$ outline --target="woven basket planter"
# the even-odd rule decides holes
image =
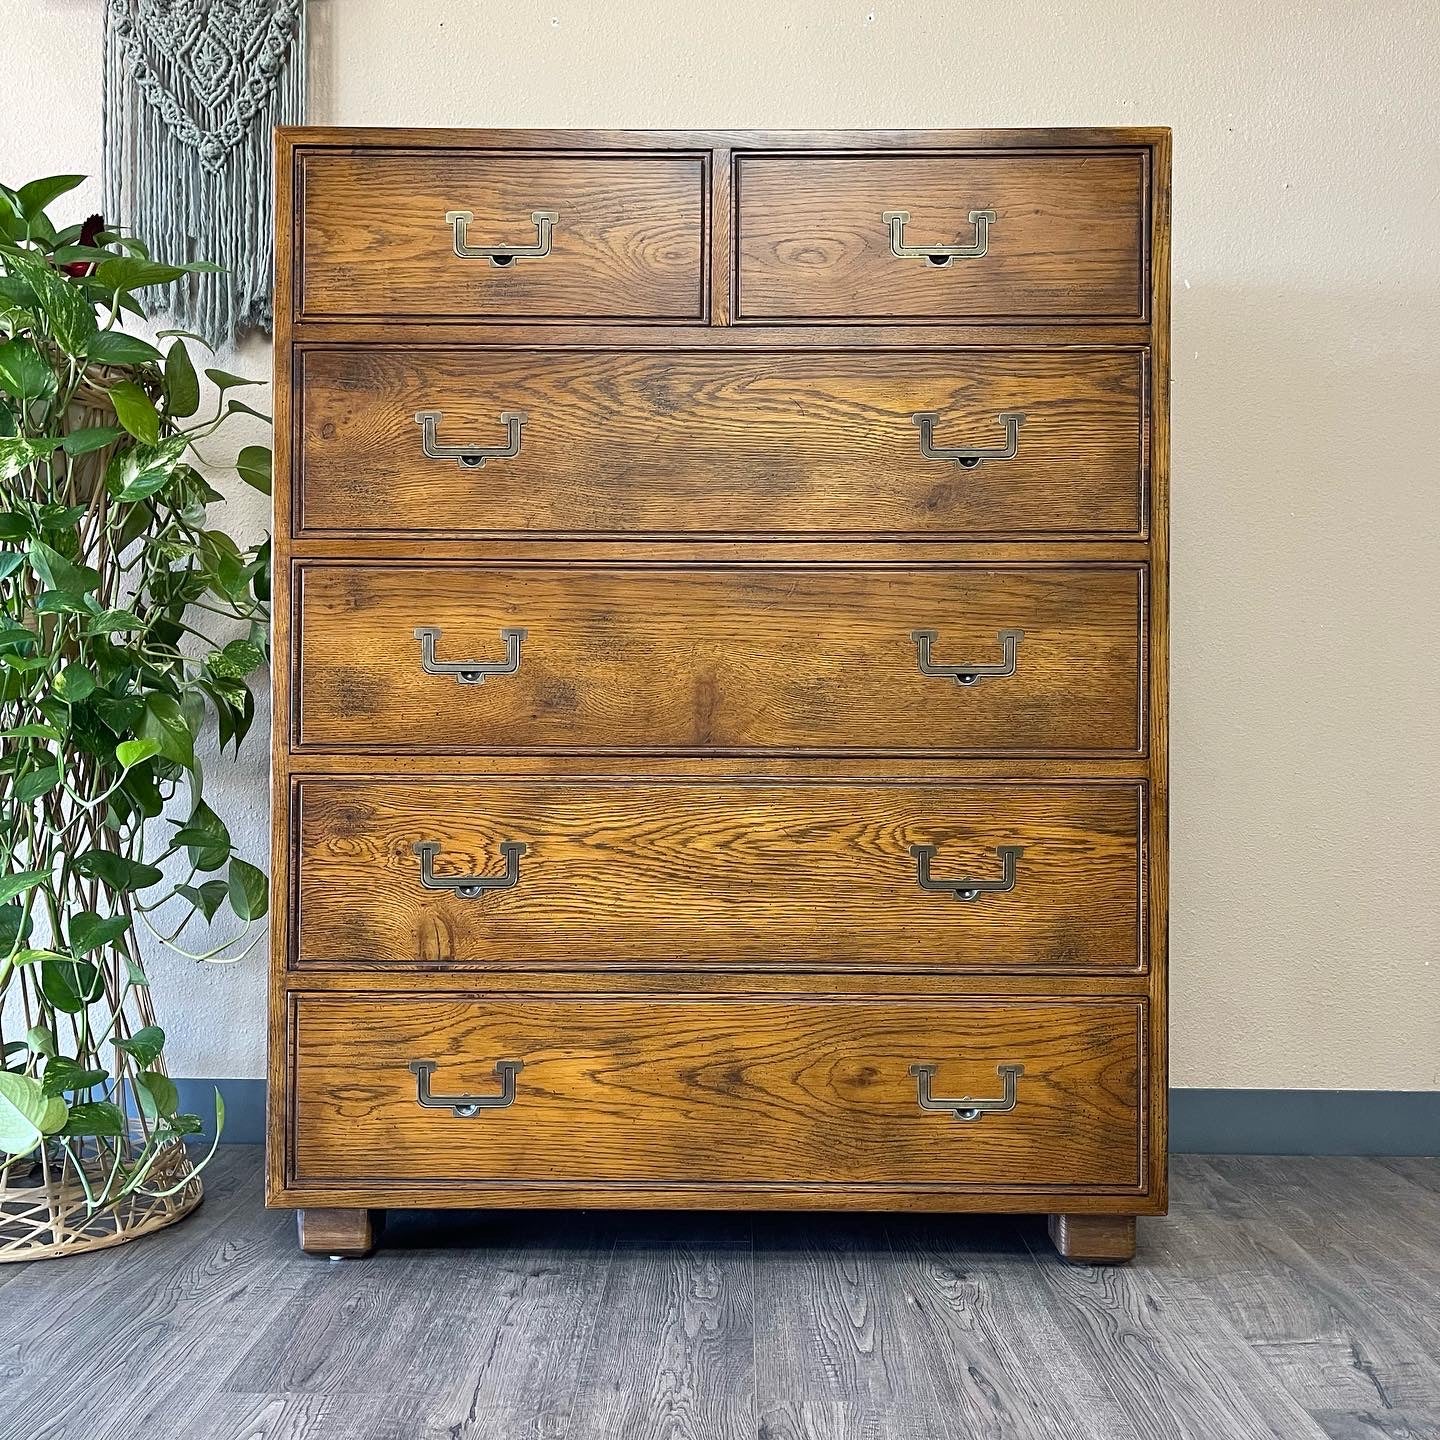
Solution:
[[[35,1162],[15,1163],[0,1169],[0,1263],[20,1262],[83,1253],[124,1243],[175,1223],[197,1207],[203,1197],[201,1177],[193,1172],[184,1145],[177,1143],[160,1154],[149,1174],[150,1189],[169,1190],[178,1185],[174,1193],[162,1196],[135,1192],[114,1205],[90,1214],[84,1188],[64,1157],[44,1154]],[[87,1161],[87,1178],[94,1189],[102,1177],[99,1164]]]

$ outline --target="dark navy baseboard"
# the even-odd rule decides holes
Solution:
[[[1440,1155],[1440,1092],[1176,1089],[1170,1093],[1170,1150],[1179,1153],[1307,1155]],[[213,1131],[214,1091],[219,1088],[225,1103],[224,1143],[263,1143],[265,1082],[252,1079],[198,1080],[178,1080],[183,1108],[203,1117],[209,1134]]]

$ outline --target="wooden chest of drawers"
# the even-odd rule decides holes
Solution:
[[[1161,130],[827,133],[466,132],[282,130],[277,159],[274,877],[268,1200],[298,1209],[307,1250],[363,1254],[385,1206],[655,1206],[1040,1211],[1067,1259],[1115,1260],[1133,1253],[1135,1218],[1166,1209],[1166,655],[1169,132]]]

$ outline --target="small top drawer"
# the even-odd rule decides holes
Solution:
[[[1147,157],[1144,151],[862,156],[750,155],[737,160],[737,320],[1026,321],[1048,319],[1143,321],[1147,318],[1146,233]]]
[[[359,150],[321,150],[302,156],[298,199],[300,246],[296,292],[302,318],[386,317],[419,320],[702,320],[704,308],[706,158],[697,154]]]

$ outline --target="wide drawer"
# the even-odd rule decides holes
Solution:
[[[1143,791],[1140,782],[957,782],[638,778],[532,778],[511,776],[468,780],[304,778],[294,791],[297,919],[292,951],[297,966],[673,968],[677,965],[753,969],[841,968],[922,972],[1000,971],[1134,973],[1140,968],[1144,870]]]
[[[704,316],[706,158],[700,155],[613,154],[357,149],[304,154],[300,176],[300,258],[297,289],[303,318],[362,317],[465,320],[598,319],[701,320]]]
[[[290,1168],[295,1184],[348,1186],[456,1183],[534,1185],[655,1183],[673,1185],[938,1187],[1140,1189],[1144,1097],[1144,1003],[1134,999],[1057,1001],[503,997],[336,995],[291,996],[293,1092]]]
[[[410,751],[584,751],[966,754],[1137,754],[1142,744],[1144,566],[1057,566],[607,565],[573,566],[313,562],[298,566],[298,743],[302,748]]]
[[[744,320],[848,320],[915,321],[1089,319],[1138,322],[1147,318],[1146,232],[1147,158],[1145,151],[1029,152],[831,157],[752,155],[737,160],[737,318]]]
[[[1048,350],[837,353],[469,352],[457,350],[320,349],[303,352],[300,364],[300,459],[295,520],[298,533],[672,534],[1134,535],[1143,529],[1146,445],[1146,352],[1134,350]]]

